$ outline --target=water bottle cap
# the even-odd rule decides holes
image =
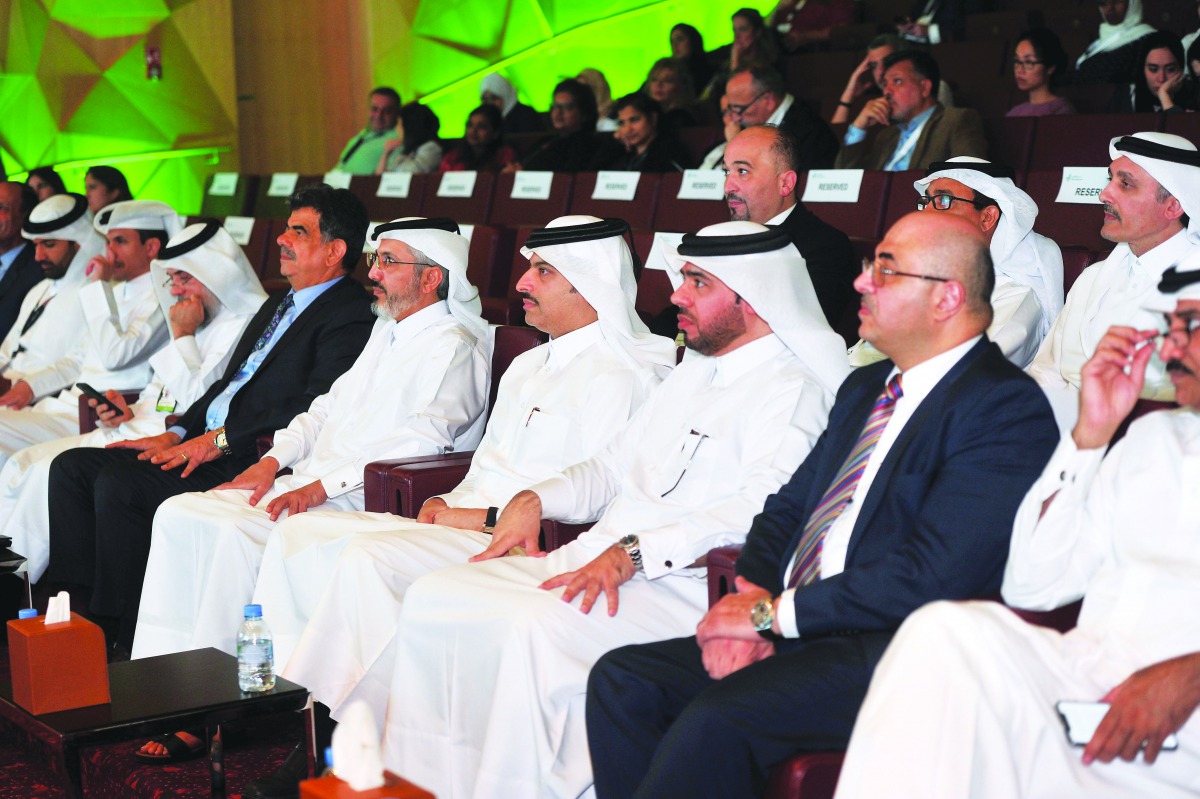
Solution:
[[[261,618],[262,614],[262,609],[260,604],[248,604],[244,606],[244,617],[248,619],[251,618]]]
[[[333,768],[333,751],[332,746],[327,746],[324,751],[324,761],[327,768]]]
[[[23,608],[18,611],[18,619],[24,619],[37,617],[39,615],[36,608]]]

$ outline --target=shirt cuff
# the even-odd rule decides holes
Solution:
[[[285,440],[281,441],[279,436],[277,436],[273,446],[263,457],[271,457],[276,459],[279,464],[281,469],[291,467],[299,458],[300,454],[298,449]]]
[[[320,481],[328,499],[346,494],[360,488],[364,485],[362,469],[356,470],[352,464],[347,464],[320,478]]]
[[[183,360],[189,371],[195,372],[201,368],[203,364],[203,356],[198,346],[195,336],[190,335],[177,338],[172,340],[173,345]]]
[[[1069,432],[1063,437],[1048,463],[1043,473],[1043,478],[1048,484],[1046,494],[1080,481],[1088,482],[1100,467],[1107,449],[1106,447],[1079,450]]]
[[[844,145],[851,146],[860,143],[866,138],[866,131],[851,124],[848,127],[844,136]]]
[[[561,519],[570,517],[574,506],[575,494],[571,481],[559,474],[527,489],[537,494],[541,503],[543,519]]]
[[[186,437],[187,429],[180,425],[173,425],[165,431],[176,435],[182,440]]]
[[[795,588],[786,590],[780,595],[776,615],[782,635],[787,638],[799,638],[794,600]]]

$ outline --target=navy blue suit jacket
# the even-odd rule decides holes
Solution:
[[[832,633],[894,630],[911,612],[929,601],[987,596],[998,591],[1017,507],[1055,449],[1059,434],[1043,391],[985,338],[971,348],[923,400],[888,453],[865,498],[851,536],[844,572],[795,591],[796,617],[801,638]],[[790,481],[771,497],[754,521],[736,568],[740,575],[777,595],[785,589],[786,571],[808,519],[856,441],[894,364],[887,361],[857,370],[840,387],[827,429]]]
[[[0,283],[0,339],[7,335],[17,319],[24,297],[32,287],[45,278],[44,272],[35,259],[35,247],[32,241],[25,241],[22,250],[16,257]]]

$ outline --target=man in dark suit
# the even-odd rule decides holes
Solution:
[[[4,338],[17,318],[23,300],[28,291],[43,279],[44,275],[35,258],[34,245],[22,237],[22,228],[29,214],[38,203],[37,195],[25,183],[5,182],[0,184],[0,339]]]
[[[365,345],[373,324],[369,295],[349,275],[361,253],[369,221],[364,205],[349,191],[323,185],[303,188],[288,199],[292,214],[281,237],[281,273],[292,284],[288,293],[265,301],[239,341],[224,375],[165,434],[117,443],[106,449],[75,449],[62,454],[52,463],[49,476],[50,560],[45,579],[92,591],[90,610],[100,618],[114,620],[108,631],[126,651],[132,640],[155,509],[164,499],[181,493],[206,490],[230,480],[258,460],[256,438],[285,427],[353,363]]]
[[[935,59],[923,50],[902,50],[884,58],[883,96],[868,102],[847,130],[835,164],[836,168],[859,168],[871,170],[900,171],[911,169],[927,169],[930,164],[957,156],[987,157],[987,145],[980,116],[972,109],[943,107],[936,99],[941,72]],[[867,139],[868,129],[882,127],[872,142]]]
[[[896,223],[877,247],[875,260],[859,278],[861,334],[893,359],[854,372],[840,389],[825,433],[793,477],[754,520],[738,565],[737,591],[711,607],[694,637],[614,650],[593,667],[587,695],[588,734],[598,797],[760,796],[769,767],[798,751],[844,747],[874,668],[897,627],[909,613],[932,599],[987,596],[998,589],[1016,509],[1057,443],[1057,429],[1043,393],[986,339],[993,277],[989,253],[978,229],[945,215],[910,214]]]
[[[766,66],[752,65],[736,69],[725,83],[729,111],[744,129],[754,125],[771,124],[787,129],[794,136],[797,146],[797,170],[831,168],[838,151],[837,139],[828,124],[809,106],[786,91],[782,76],[775,69]]]
[[[744,220],[781,227],[804,257],[817,299],[828,322],[835,330],[847,306],[854,296],[853,285],[858,271],[850,241],[844,233],[819,219],[797,200],[799,161],[798,144],[786,128],[761,125],[745,129],[728,143],[724,157],[725,178],[725,198],[732,220]]]

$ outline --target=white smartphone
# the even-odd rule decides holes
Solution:
[[[1056,703],[1056,709],[1063,721],[1069,742],[1076,746],[1084,746],[1090,742],[1097,728],[1109,709],[1109,703],[1062,700]],[[1171,734],[1163,741],[1162,751],[1169,751],[1178,749],[1178,742],[1175,735]]]

